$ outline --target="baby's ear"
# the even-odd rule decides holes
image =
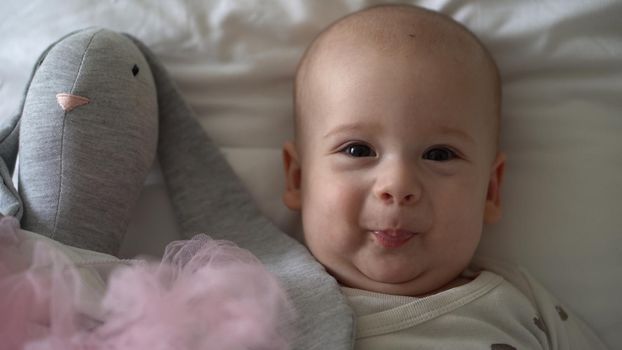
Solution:
[[[286,188],[285,192],[283,195],[283,202],[289,209],[296,210],[301,210],[301,170],[298,153],[293,142],[289,141],[283,145],[283,159],[285,172]]]
[[[494,162],[491,168],[491,172],[488,187],[485,209],[484,216],[484,222],[487,224],[495,223],[500,220],[502,213],[501,204],[500,189],[502,182],[504,173],[506,157],[504,153],[498,153]]]

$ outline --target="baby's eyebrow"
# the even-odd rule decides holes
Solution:
[[[352,123],[341,124],[328,131],[322,138],[328,138],[337,134],[348,132],[363,130],[379,130],[381,127],[381,123],[367,123],[358,122]]]
[[[450,126],[439,126],[438,129],[439,133],[444,134],[449,134],[460,138],[468,142],[472,143],[476,143],[474,137],[465,131],[459,128],[455,128]]]
[[[341,133],[363,130],[379,130],[383,127],[381,123],[364,123],[359,122],[355,123],[350,123],[342,124],[337,126],[331,130],[324,134],[323,138],[328,138]],[[433,128],[433,132],[445,135],[450,135],[461,139],[469,143],[474,144],[476,143],[474,137],[465,131],[460,128],[453,127],[451,126],[441,125]]]

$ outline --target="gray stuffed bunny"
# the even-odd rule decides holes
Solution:
[[[18,217],[23,228],[49,237],[69,245],[116,255],[145,180],[156,156],[159,161],[181,230],[188,238],[196,233],[205,232],[215,239],[227,239],[252,252],[279,278],[297,309],[298,321],[294,349],[351,349],[353,342],[353,315],[340,292],[336,282],[312,257],[304,247],[280,231],[259,212],[255,204],[218,149],[210,140],[197,122],[163,67],[146,47],[136,39],[103,29],[89,29],[70,34],[51,46],[40,58],[28,85],[20,114],[0,122],[0,174],[4,183],[0,186],[0,213]],[[17,188],[12,182],[14,171],[19,179]]]

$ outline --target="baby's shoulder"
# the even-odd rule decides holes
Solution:
[[[589,326],[568,307],[564,305],[524,268],[516,264],[504,261],[483,257],[476,257],[470,267],[471,271],[479,272],[486,271],[501,276],[505,281],[494,291],[498,294],[493,297],[502,303],[506,303],[505,308],[522,315],[525,311],[534,312],[532,316],[526,315],[530,324],[545,333],[551,349],[569,349],[573,348],[586,349],[606,349],[605,345],[601,342]]]
[[[519,265],[511,262],[482,256],[477,256],[472,261],[467,273],[479,274],[483,271],[497,275],[503,278],[508,283],[516,288],[530,300],[535,301],[534,290],[544,289],[544,287],[531,276],[528,271]]]

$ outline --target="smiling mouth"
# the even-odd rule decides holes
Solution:
[[[372,231],[373,236],[375,237],[375,241],[380,245],[385,248],[389,248],[393,249],[402,246],[407,243],[410,239],[416,235],[416,233],[411,231],[398,229],[388,229],[386,230],[376,230]]]

